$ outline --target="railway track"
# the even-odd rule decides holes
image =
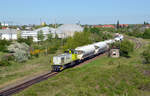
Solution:
[[[136,39],[135,38],[136,45],[136,49],[138,49],[142,47],[142,42],[140,40]]]
[[[28,80],[20,84],[13,86],[9,88],[0,90],[0,96],[10,96],[14,94],[18,93],[23,90],[31,86],[32,85],[33,85],[42,81],[47,80],[47,79],[52,77],[58,74],[60,72],[49,72],[47,73],[42,75],[34,78],[30,80]],[[78,67],[81,65],[86,64],[96,59],[97,58],[101,57],[102,56],[106,55],[107,52],[106,52],[102,54],[101,54],[90,59],[86,60],[85,61],[75,65],[74,67],[73,65],[73,68]]]
[[[25,82],[20,84],[7,89],[1,90],[0,92],[0,96],[10,96],[21,91],[30,86],[34,84],[42,81],[54,76],[59,73],[57,72],[49,72],[45,74],[34,78],[31,80],[29,80]]]
[[[138,49],[142,47],[142,44],[140,40],[136,39],[132,39],[135,43],[136,44],[135,49]]]
[[[135,41],[136,47],[135,45],[135,49],[138,49],[142,47],[142,42],[138,39],[127,37],[126,38],[133,41],[134,43]]]

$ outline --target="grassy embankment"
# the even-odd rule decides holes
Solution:
[[[44,55],[40,56],[37,58],[31,59],[26,62],[22,63],[12,62],[13,63],[9,66],[4,66],[2,67],[1,65],[0,70],[0,89],[4,87],[8,87],[8,85],[14,84],[23,80],[25,80],[37,75],[42,74],[46,72],[51,70],[50,63],[50,57],[53,55],[43,56]]]
[[[48,80],[32,86],[31,87],[16,95],[17,96],[150,96],[150,73],[149,68],[150,70],[150,65],[143,65],[142,63],[142,59],[140,55],[143,50],[145,46],[141,47],[143,48],[137,49],[131,54],[131,58],[122,58],[124,57],[116,58],[108,58],[107,56],[101,57],[98,59],[88,64],[86,64],[76,68],[68,69],[62,72],[56,76]]]

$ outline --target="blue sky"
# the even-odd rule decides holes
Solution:
[[[150,5],[150,0],[0,0],[0,21],[2,22],[4,21],[15,24],[39,24],[40,22],[40,17],[42,21],[46,21],[48,23],[52,23],[56,20],[57,23],[66,23],[68,24],[73,23],[77,23],[80,19],[81,24],[112,24],[116,23],[117,20],[120,20],[120,23],[125,23],[131,24],[142,23],[145,21],[149,21],[150,23],[150,10],[149,3]]]

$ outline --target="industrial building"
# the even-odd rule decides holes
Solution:
[[[10,29],[6,29],[0,30],[0,38],[3,39],[12,40],[16,40],[17,38],[17,34],[20,34],[20,37],[25,38],[29,37],[33,37],[33,41],[36,42],[38,42],[39,41],[37,36],[39,31],[42,31],[45,38],[43,39],[46,40],[48,35],[48,34],[52,34],[52,36],[54,39],[57,33],[58,38],[65,38],[71,36],[73,36],[75,32],[82,32],[84,28],[83,29],[80,25],[72,24],[65,24],[63,25],[62,25],[56,29],[55,28],[45,27],[40,28],[35,30],[22,30]]]
[[[61,34],[61,36],[60,34],[61,38],[65,38],[71,36],[73,36],[75,32],[83,32],[84,27],[83,29],[80,25],[74,24],[65,24],[61,26],[56,29],[56,33]]]
[[[15,29],[1,29],[0,32],[0,39],[12,40],[16,40],[17,38],[17,32],[19,32]]]
[[[21,36],[22,38],[33,37],[33,41],[36,42],[38,42],[39,41],[37,36],[39,31],[42,31],[45,38],[43,39],[46,40],[47,39],[47,35],[50,34],[50,28],[48,27],[44,27],[31,31],[26,30],[28,31],[21,31]]]

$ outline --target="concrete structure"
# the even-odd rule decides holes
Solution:
[[[116,58],[120,57],[119,49],[111,49],[110,52],[110,57]]]
[[[17,38],[17,32],[19,32],[15,29],[1,29],[0,32],[0,37],[1,39],[12,40],[16,40]]]

